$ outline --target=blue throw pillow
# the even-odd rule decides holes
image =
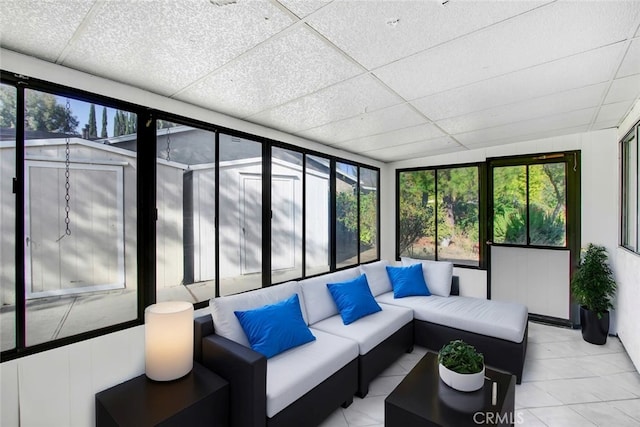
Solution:
[[[390,279],[394,294],[394,298],[401,298],[409,296],[427,296],[431,295],[427,285],[424,279],[422,268],[422,264],[417,264],[407,267],[399,267],[385,266]]]
[[[298,295],[295,294],[289,298],[274,304],[264,306],[256,309],[244,311],[234,311],[247,337],[252,349],[263,354],[268,358],[272,357],[287,350],[312,341],[316,339],[307,326],[302,315]]]
[[[347,325],[363,317],[382,310],[374,298],[369,287],[366,276],[363,274],[357,278],[349,281],[331,284],[326,285],[334,300],[342,318],[344,324]]]

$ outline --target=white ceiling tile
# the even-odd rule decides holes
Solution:
[[[613,119],[615,120],[611,120],[602,122],[597,122],[592,126],[591,126],[590,130],[597,130],[604,129],[617,128],[621,120],[617,119]]]
[[[634,99],[630,100],[603,105],[598,113],[595,123],[602,122],[607,122],[617,120],[619,123],[632,106]]]
[[[213,5],[208,1],[189,1],[157,0],[152,2],[146,1],[124,2],[107,2],[88,24],[64,61],[65,65],[167,95],[173,93],[200,78],[290,25],[294,21],[278,8],[267,2],[240,1],[236,4],[221,7]]]
[[[307,16],[330,3],[332,0],[323,1],[319,0],[276,0],[288,9],[293,13],[300,18],[303,18]]]
[[[640,90],[640,74],[638,74],[614,80],[605,99],[605,104],[609,104],[626,100],[632,100],[638,97]]]
[[[355,152],[363,152],[405,144],[413,142],[436,138],[444,135],[442,131],[432,124],[427,123],[416,126],[409,127],[389,132],[346,141],[336,144],[336,147]]]
[[[388,162],[404,160],[412,158],[433,155],[443,154],[451,152],[460,151],[461,147],[449,137],[443,137],[434,139],[419,141],[411,143],[364,152],[362,154],[366,156]]]
[[[618,69],[617,77],[622,77],[640,73],[640,39],[635,39],[637,40],[632,41],[630,46],[623,60],[619,70]]]
[[[485,27],[522,13],[548,2],[543,1],[493,2],[467,2],[453,1],[444,6],[438,1],[336,1],[309,18],[307,22],[368,69],[372,69]]]
[[[364,74],[334,85],[257,114],[246,119],[250,121],[293,133],[312,128],[331,122],[337,121],[390,106],[402,103],[402,99],[390,91],[376,79],[367,74]]]
[[[583,109],[589,107],[596,107],[600,104],[603,94],[607,87],[607,83],[600,84],[584,87],[516,103],[493,108],[436,122],[445,131],[450,134],[455,134],[492,127],[504,125],[525,119],[531,119]]]
[[[76,0],[52,2],[48,1],[32,1],[0,0],[0,43],[2,47],[53,62],[58,58],[93,5],[94,0]]]
[[[354,64],[301,25],[257,47],[221,69],[209,77],[201,81],[179,94],[176,98],[239,117],[245,117],[289,101],[352,77],[362,72],[361,68]]]
[[[590,123],[596,108],[588,108],[586,109],[534,119],[486,129],[453,135],[459,142],[466,146],[474,146],[480,144],[485,144],[491,141],[502,140],[508,140],[514,142],[521,138],[526,137],[533,140],[546,131],[553,131],[582,126],[586,126]]]
[[[406,127],[414,126],[425,123],[425,119],[406,104],[402,104],[364,114],[344,120],[327,124],[322,126],[297,133],[297,135],[328,144],[335,144],[344,141],[388,132]]]
[[[479,82],[411,101],[411,104],[432,120],[436,121],[498,106],[509,104],[566,90],[608,81],[614,69],[612,65],[621,53],[625,43],[618,44],[576,55]]]
[[[471,144],[467,145],[469,149],[473,149],[493,147],[500,147],[504,145],[513,144],[529,141],[540,140],[546,138],[555,137],[580,133],[587,132],[589,128],[589,124],[585,124],[566,128],[546,130],[540,128],[534,133],[520,136],[516,138],[512,137],[508,138],[492,140],[485,140],[472,145]],[[487,152],[487,157],[503,156],[508,154],[511,150],[496,149],[494,153]],[[522,153],[530,152],[530,148],[524,148]]]
[[[640,2],[559,2],[548,5],[472,34],[385,66],[375,71],[377,76],[406,99],[413,99],[533,66],[624,40],[629,29],[640,12]]]

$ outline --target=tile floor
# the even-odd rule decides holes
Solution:
[[[516,420],[521,422],[519,426],[581,427],[586,426],[605,426],[609,427],[640,426],[640,377],[618,338],[610,336],[604,346],[592,345],[582,340],[580,331],[556,327],[530,322],[528,346],[522,384],[516,386]],[[421,358],[427,350],[417,347],[412,353],[404,355],[371,384],[369,393],[363,400],[355,397],[352,405],[346,409],[339,408],[320,427],[384,426],[384,399]]]

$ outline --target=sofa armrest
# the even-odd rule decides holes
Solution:
[[[202,342],[203,338],[214,333],[214,328],[212,316],[209,314],[204,316],[198,317],[194,319],[194,360],[202,364]]]
[[[230,425],[234,427],[264,427],[266,423],[266,387],[267,361],[264,355],[233,341],[211,333],[202,339],[202,364],[228,381],[230,386]]]
[[[450,295],[460,296],[459,295],[459,277],[457,276],[452,276],[452,281]]]

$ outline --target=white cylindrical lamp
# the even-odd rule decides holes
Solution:
[[[157,381],[169,381],[183,377],[193,369],[193,335],[194,309],[191,303],[180,301],[172,301],[158,303],[145,308],[145,372],[148,378]]]

